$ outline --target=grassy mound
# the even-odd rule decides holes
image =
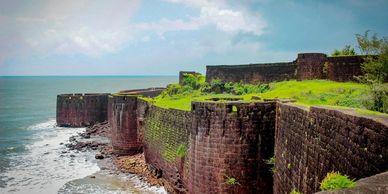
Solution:
[[[152,102],[157,106],[168,108],[172,108],[184,110],[190,110],[191,106],[191,101],[196,100],[205,101],[211,98],[243,98],[243,101],[251,101],[253,97],[260,97],[261,99],[270,98],[288,98],[296,100],[299,103],[305,105],[322,105],[339,106],[355,108],[365,108],[363,102],[369,92],[368,85],[350,82],[343,83],[325,80],[313,80],[297,81],[293,80],[291,81],[274,82],[269,84],[269,89],[261,91],[263,93],[257,93],[254,89],[252,93],[248,92],[244,94],[238,95],[224,92],[219,94],[205,92],[199,89],[195,90],[184,89],[184,92],[172,92],[168,90],[161,95],[155,98]],[[178,91],[176,83],[170,87]]]

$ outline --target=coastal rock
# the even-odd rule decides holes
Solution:
[[[104,155],[100,154],[102,153],[97,153],[95,156],[96,159],[104,159]]]

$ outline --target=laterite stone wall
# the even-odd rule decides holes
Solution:
[[[230,65],[208,66],[206,68],[206,80],[209,84],[213,79],[220,79],[226,82],[236,82],[251,83],[251,84],[263,82],[270,82],[275,81],[295,79],[295,75],[296,65],[294,62],[290,62],[286,63],[276,63],[260,64],[238,65]]]
[[[327,79],[335,81],[343,82],[346,81],[353,81],[356,79],[353,77],[363,75],[361,65],[364,61],[363,56],[341,56],[339,57],[329,57],[327,58],[328,68],[327,75]]]
[[[294,189],[305,194],[313,193],[319,191],[320,183],[329,171],[338,171],[351,177],[357,179],[377,174],[388,170],[388,127],[388,117],[376,115],[362,115],[351,110],[337,109],[333,109],[325,107],[311,107],[310,109],[291,104],[279,103],[277,111],[275,143],[276,146],[275,151],[276,158],[275,162],[276,170],[274,177],[274,194],[281,194],[288,193]]]
[[[272,193],[272,176],[269,166],[264,162],[273,156],[275,121],[275,102],[257,103],[248,103],[230,102],[226,103],[216,102],[192,102],[193,122],[191,133],[190,146],[190,150],[189,189],[190,193]],[[236,180],[235,184],[227,183],[232,177]]]
[[[88,126],[92,125],[97,122],[102,122],[107,120],[107,112],[108,94],[62,94],[57,96],[56,119],[58,126],[73,127],[81,127]]]
[[[190,111],[186,111],[173,109],[168,109],[150,105],[147,111],[144,115],[144,152],[146,163],[150,165],[155,170],[157,174],[166,178],[172,182],[177,192],[186,192],[187,176],[187,162],[189,162],[187,150],[182,158],[177,155],[178,148],[182,145],[185,149],[189,149],[189,137],[192,120],[192,114]]]
[[[324,78],[323,70],[324,64],[326,61],[326,55],[322,53],[299,53],[297,58],[297,62],[296,62],[298,66],[296,72],[297,76],[296,76],[298,80],[322,79]]]
[[[111,128],[111,140],[113,148],[114,153],[120,155],[132,155],[141,152],[142,142],[138,140],[137,117],[137,96],[131,95],[113,95],[109,97],[109,124]]]

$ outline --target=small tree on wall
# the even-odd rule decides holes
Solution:
[[[388,80],[388,41],[386,37],[378,38],[376,33],[369,37],[369,31],[366,31],[363,35],[359,34],[356,34],[356,37],[361,54],[368,55],[375,55],[373,56],[367,56],[364,63],[362,64],[362,68],[365,73],[365,81],[370,82],[374,82],[381,83]]]
[[[369,99],[365,100],[365,106],[369,109],[377,111],[382,112],[388,113],[388,84],[382,84],[388,81],[388,41],[386,37],[378,38],[377,33],[373,34],[370,38],[368,30],[362,35],[357,33],[356,37],[361,54],[367,55],[364,60],[365,61],[361,66],[365,74],[360,80],[370,85],[371,89],[370,95]]]

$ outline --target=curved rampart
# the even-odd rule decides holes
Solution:
[[[109,98],[109,124],[111,128],[111,140],[113,148],[114,153],[120,155],[132,155],[141,152],[142,141],[141,143],[138,138],[137,119],[137,95],[110,95]]]
[[[106,93],[98,94],[87,93],[85,94],[63,94],[57,95],[56,120],[58,126],[77,127],[89,126],[97,122],[102,122],[107,120],[107,109],[108,95],[110,95]]]
[[[275,162],[276,170],[274,177],[274,194],[280,194],[289,193],[294,189],[302,193],[307,194],[313,193],[319,191],[319,187],[321,182],[328,172],[333,171],[338,171],[349,176],[356,179],[367,177],[388,170],[388,127],[388,117],[381,115],[369,115],[363,114],[346,109],[337,109],[325,107],[303,107],[290,104],[279,103],[277,111],[275,143],[276,147],[275,150],[276,158]]]
[[[186,111],[174,109],[168,109],[150,105],[144,115],[145,122],[144,123],[144,152],[146,163],[150,165],[157,172],[158,176],[162,176],[169,180],[173,184],[174,188],[177,192],[186,192],[187,176],[187,165],[189,161],[187,150],[189,147],[189,135],[191,127],[192,118],[192,114],[190,111]],[[180,148],[180,154],[177,153]]]
[[[249,103],[233,102],[192,102],[193,121],[190,142],[190,148],[189,187],[190,193],[272,193],[272,176],[269,166],[264,162],[273,156],[274,141],[275,109],[276,106],[274,102],[253,102]]]

